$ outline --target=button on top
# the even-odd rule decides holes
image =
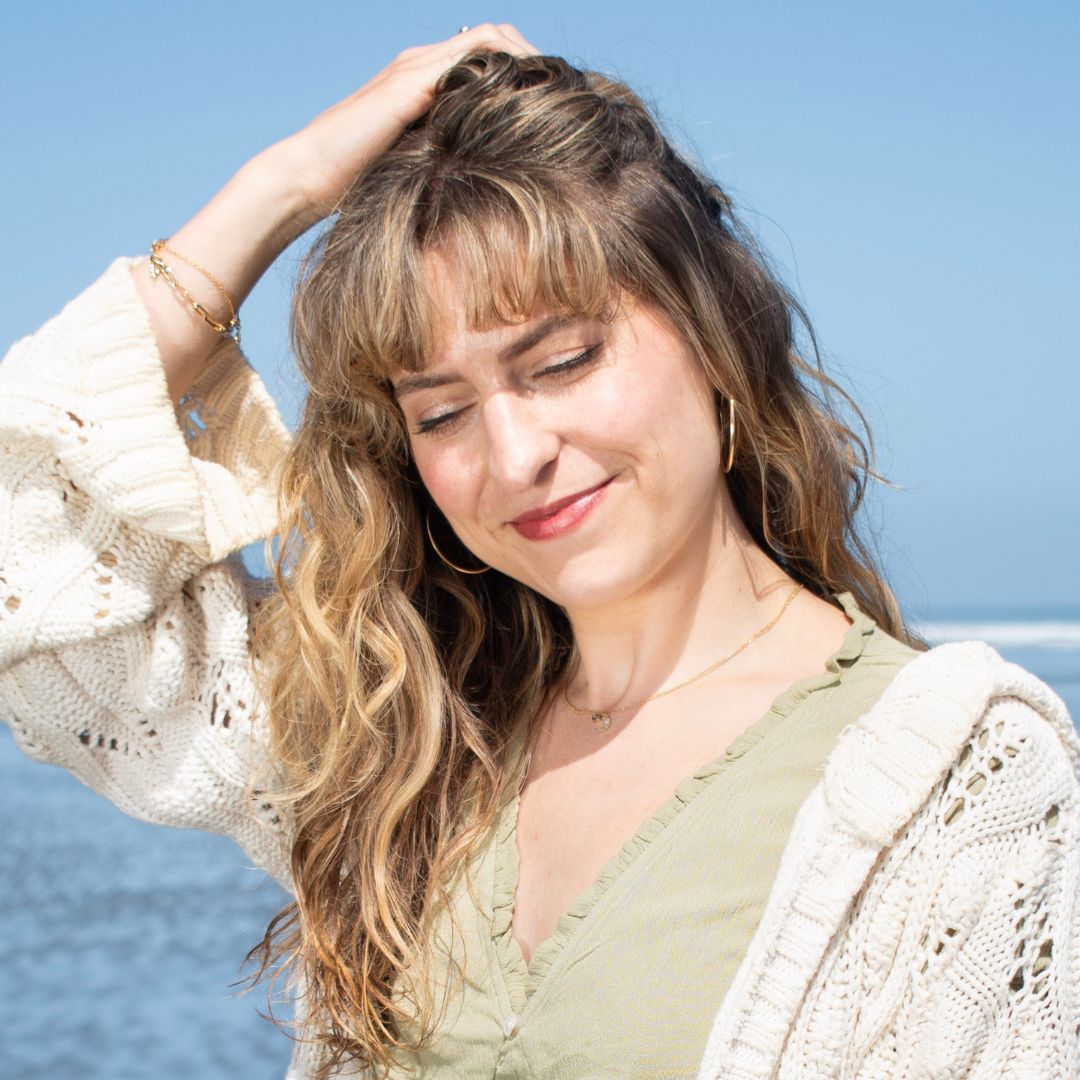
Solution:
[[[519,1019],[518,1015],[511,1013],[504,1019],[503,1026],[504,1037],[509,1038],[517,1033],[519,1023]]]

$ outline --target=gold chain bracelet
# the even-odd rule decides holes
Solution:
[[[236,345],[240,346],[240,321],[232,299],[222,283],[209,271],[204,267],[167,246],[164,240],[160,239],[152,242],[149,264],[149,275],[155,279],[160,276],[177,292],[183,297],[194,312],[200,316],[218,333],[233,340]],[[172,270],[161,257],[161,252],[166,252],[203,274],[213,285],[224,299],[229,311],[229,321],[224,323],[214,317],[176,278]]]

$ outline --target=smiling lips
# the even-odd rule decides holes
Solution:
[[[542,540],[561,536],[577,526],[601,500],[606,489],[612,478],[608,479],[593,487],[527,512],[509,523],[523,537],[530,540]]]

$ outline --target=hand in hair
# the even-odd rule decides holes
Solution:
[[[439,77],[468,53],[484,50],[524,55],[537,52],[510,24],[483,24],[439,43],[406,49],[378,74],[345,99],[322,112],[297,133],[280,141],[250,160],[191,220],[169,237],[169,246],[212,271],[238,307],[280,253],[308,228],[329,214],[356,178],[432,105]],[[133,268],[134,282],[151,318],[172,400],[176,403],[191,386],[209,354],[220,344],[218,335],[187,306],[176,303],[177,294],[166,286],[157,287],[140,265]],[[218,317],[226,314],[215,307],[221,303],[200,272],[181,262],[172,267],[177,277]]]
[[[308,216],[304,228],[327,215],[359,174],[397,139],[407,125],[424,114],[432,106],[439,77],[468,53],[479,50],[500,51],[522,56],[539,52],[511,24],[484,24],[437,43],[405,49],[386,67],[355,92],[318,115],[300,131],[277,146],[289,158]]]

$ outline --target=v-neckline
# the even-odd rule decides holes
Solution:
[[[511,745],[512,783],[498,817],[494,839],[493,877],[490,883],[493,918],[491,932],[497,963],[513,1007],[519,1013],[527,1007],[546,976],[564,952],[582,922],[636,859],[724,769],[767,738],[810,694],[839,682],[843,669],[840,662],[849,663],[861,655],[866,638],[873,631],[874,623],[859,609],[849,592],[835,597],[852,622],[837,650],[826,661],[825,670],[796,681],[778,694],[764,714],[736,737],[727,749],[682,779],[664,802],[645,819],[559,917],[554,932],[538,944],[527,964],[519,942],[513,937],[512,924],[520,867],[520,853],[517,846],[517,824],[526,763],[524,726],[517,731]]]

